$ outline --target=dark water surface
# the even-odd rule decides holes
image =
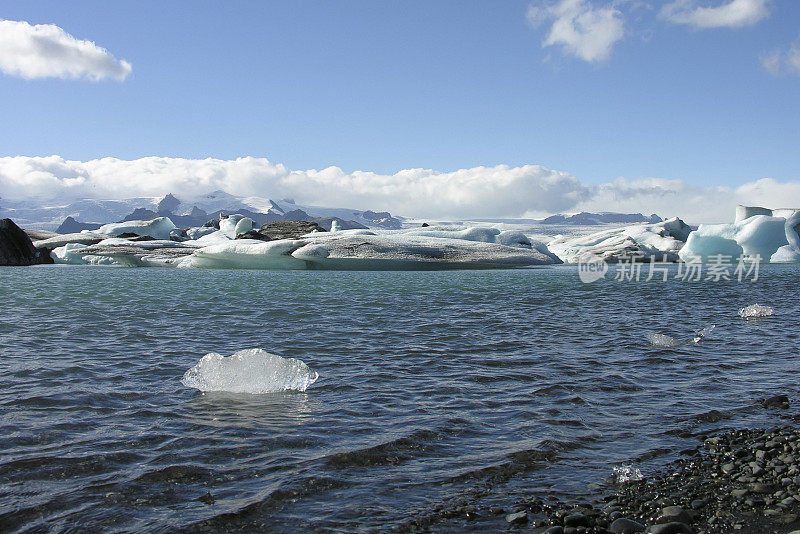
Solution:
[[[580,282],[575,270],[565,267],[483,272],[257,272],[45,266],[0,269],[0,531],[143,531],[268,529],[276,532],[383,530],[463,496],[506,505],[525,494],[585,495],[589,484],[606,481],[615,465],[632,462],[647,473],[696,443],[695,434],[721,427],[767,425],[779,422],[780,414],[757,406],[757,400],[773,393],[798,393],[798,266],[767,266],[757,282]],[[227,355],[244,348],[259,348],[304,361],[322,376],[306,393],[260,395],[203,394],[180,385],[181,375],[208,351]],[[648,332],[683,337],[714,322],[718,328],[700,344],[665,350],[648,346]],[[775,307],[775,317],[753,321],[739,319],[737,309],[757,302]]]

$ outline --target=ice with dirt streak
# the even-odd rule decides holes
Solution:
[[[183,385],[205,392],[222,392],[260,394],[290,391],[304,391],[319,378],[319,374],[302,361],[294,358],[284,358],[260,349],[245,349],[226,357],[216,353],[209,353],[202,357],[195,366],[186,371],[181,381]]]

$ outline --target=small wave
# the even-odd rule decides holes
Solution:
[[[755,319],[767,317],[774,315],[774,309],[768,306],[761,305],[757,303],[740,309],[739,312],[740,317],[747,319]]]
[[[204,392],[211,391],[221,391],[235,393],[261,394],[288,391],[304,391],[319,378],[319,374],[311,370],[303,361],[292,358],[283,358],[260,349],[248,349],[239,351],[228,357],[224,357],[216,353],[209,353],[202,357],[198,363],[184,374],[181,381],[185,386],[198,389]]]

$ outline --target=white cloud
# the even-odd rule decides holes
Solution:
[[[622,13],[611,4],[601,7],[594,7],[585,0],[559,0],[555,2],[540,1],[530,5],[527,12],[527,18],[532,25],[537,26],[547,22],[553,22],[542,44],[543,47],[560,45],[563,51],[590,63],[603,61],[609,58],[613,45],[624,37],[624,24]]]
[[[503,165],[444,172],[422,169],[408,169],[389,175],[358,171],[349,174],[334,166],[320,170],[293,171],[262,158],[214,159],[194,160],[175,158],[150,157],[130,161],[108,158],[83,162],[65,160],[57,156],[44,157],[0,157],[0,190],[8,199],[42,198],[62,203],[81,198],[119,199],[140,196],[160,196],[169,192],[188,198],[220,189],[235,195],[280,198],[292,197],[301,204],[383,210],[409,215],[447,217],[521,215],[530,210],[544,212],[568,209],[588,195],[588,189],[570,174],[532,165],[514,168]]]
[[[771,0],[730,0],[714,7],[699,6],[697,0],[676,0],[662,7],[660,14],[669,21],[680,24],[686,24],[700,29],[725,27],[736,28],[755,24],[769,15],[768,5]]]
[[[131,73],[131,65],[123,60],[117,60],[105,49],[90,41],[77,39],[56,25],[31,25],[24,21],[0,20],[0,72],[28,79],[53,77],[62,78],[85,78],[96,81],[108,78],[123,80]]]
[[[771,74],[775,76],[796,75],[800,75],[800,46],[796,41],[786,51],[775,50],[764,56],[761,59],[762,66]]]
[[[408,169],[389,175],[360,171],[347,173],[335,167],[318,170],[292,170],[264,159],[248,157],[231,160],[209,159],[198,160],[156,157],[128,160],[106,158],[84,162],[64,160],[60,157],[19,157],[0,157],[0,192],[9,200],[45,199],[59,206],[81,198],[120,199],[142,196],[162,196],[170,192],[187,201],[220,188],[234,195],[279,198],[293,197],[300,204],[390,211],[395,214],[428,218],[537,217],[559,212],[604,211],[656,213],[662,216],[679,216],[692,223],[731,221],[737,204],[761,205],[767,207],[800,207],[800,182],[781,182],[768,178],[747,183],[737,188],[693,186],[682,181],[656,178],[633,180],[619,179],[599,185],[587,185],[568,173],[534,165],[481,167],[444,172],[422,169]]]

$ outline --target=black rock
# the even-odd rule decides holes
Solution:
[[[776,395],[761,401],[762,406],[766,408],[778,408],[785,409],[789,408],[789,398],[785,395]]]
[[[589,518],[582,514],[578,513],[569,515],[564,518],[564,527],[577,527],[582,526],[586,527],[590,526],[590,522]]]
[[[429,224],[427,223],[422,223],[421,227],[429,227]]]
[[[265,224],[258,230],[254,230],[237,236],[237,239],[256,239],[264,241],[269,241],[283,239],[296,239],[313,231],[324,232],[325,230],[316,223],[307,221],[280,221]]]
[[[10,219],[0,219],[0,266],[23,266],[48,263],[54,263],[48,251],[43,249],[41,250],[35,248],[27,234],[21,229]]]
[[[564,530],[563,527],[559,526],[553,526],[546,530],[543,534],[564,534]]]
[[[207,505],[211,505],[214,504],[215,500],[213,496],[210,492],[207,492],[207,493],[197,499],[199,501]]]
[[[687,524],[680,522],[671,522],[669,523],[664,523],[651,526],[647,531],[651,534],[693,534],[693,529]]]
[[[657,523],[672,523],[676,522],[683,523],[690,523],[692,518],[683,508],[676,506],[667,506],[661,510],[660,514],[656,520]]]
[[[617,519],[612,522],[609,528],[610,531],[615,534],[632,534],[644,532],[646,527],[640,523],[623,517]]]

